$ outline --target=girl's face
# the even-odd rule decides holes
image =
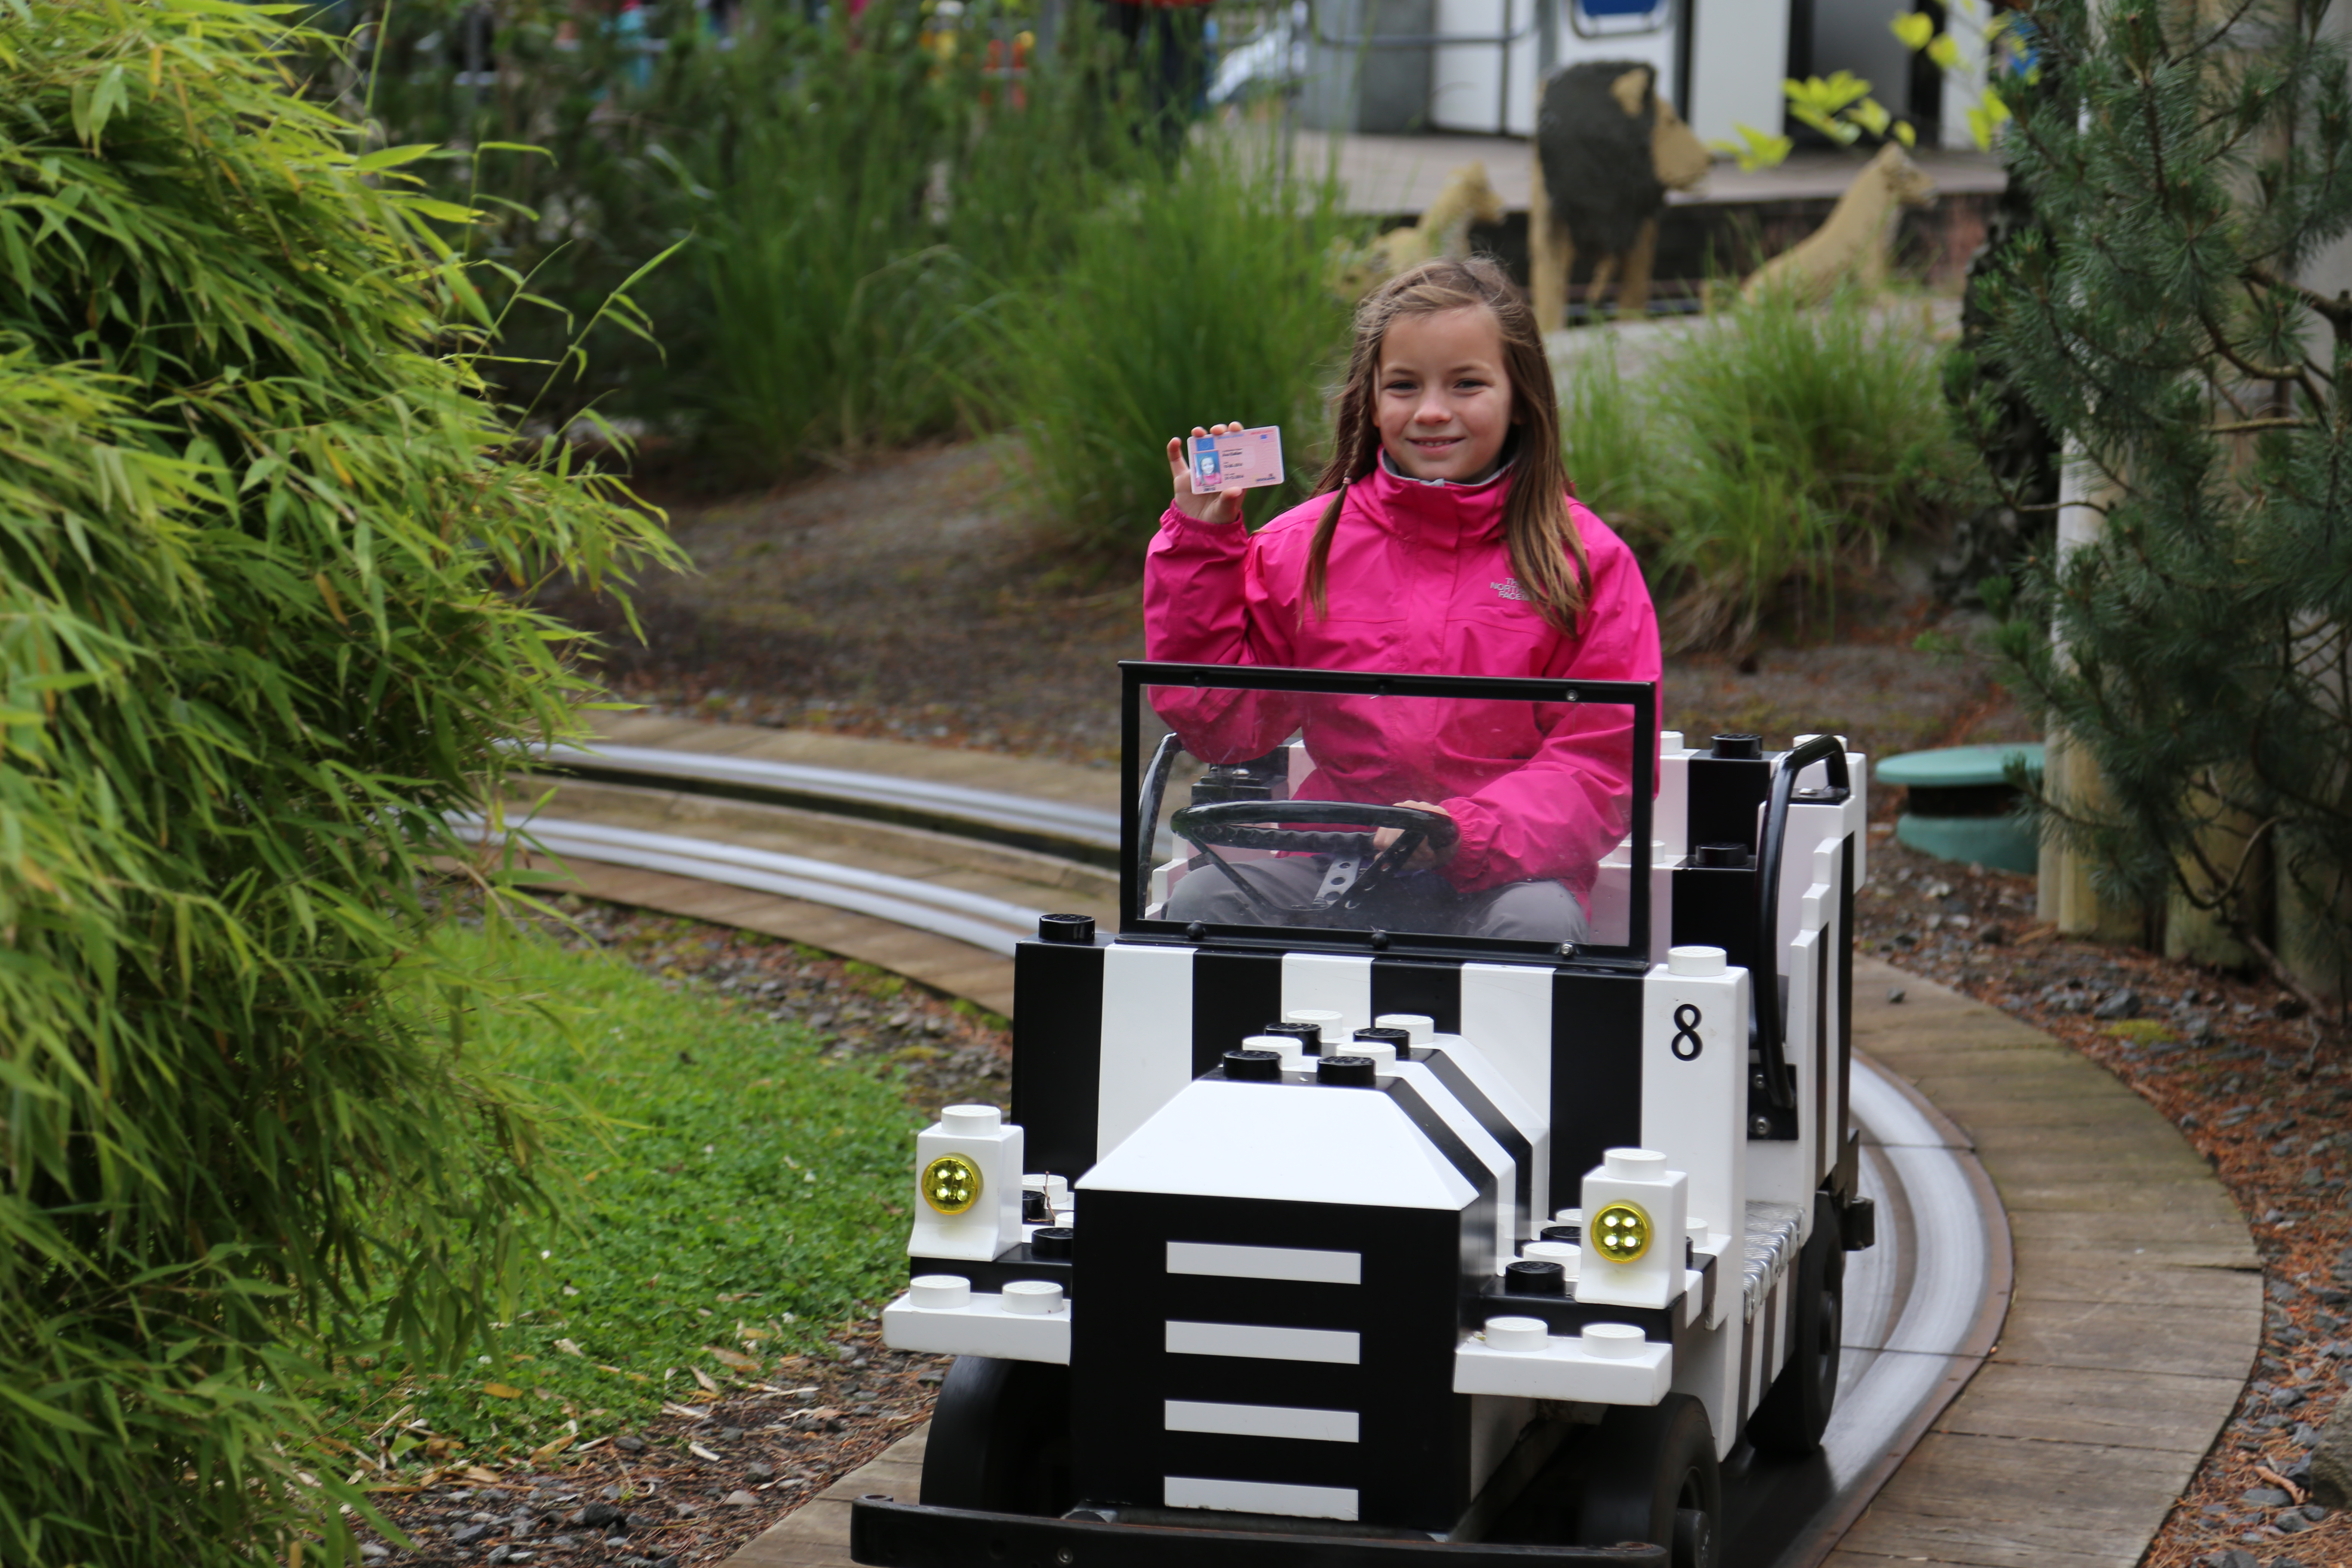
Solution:
[[[1399,319],[1389,326],[1382,340],[1374,415],[1384,450],[1398,469],[1414,479],[1465,482],[1483,479],[1495,465],[1517,415],[1500,329],[1492,311],[1479,305]]]

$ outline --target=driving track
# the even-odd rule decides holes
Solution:
[[[1995,1285],[2008,1277],[2008,1226],[1981,1165],[1940,1116],[1897,1079],[1858,1057],[1853,1076],[1852,1104],[1864,1145],[1860,1184],[1881,1215],[1877,1247],[1848,1257],[1844,1347],[1836,1414],[1821,1452],[1802,1461],[1767,1461],[1742,1447],[1726,1466],[1726,1568],[1811,1568],[1824,1558],[1992,1346],[2008,1300]],[[775,853],[716,838],[621,827],[564,816],[538,816],[521,833],[561,858],[653,871],[851,910],[1008,956],[1042,911],[1005,900],[825,859]],[[1069,858],[1101,865],[1104,812],[927,781],[646,748],[610,748],[553,758],[565,773],[616,784],[620,777],[811,810],[828,801],[859,801],[858,816],[918,824],[928,833],[957,833],[1033,850],[1051,843]],[[459,822],[476,840],[499,838],[477,817]]]

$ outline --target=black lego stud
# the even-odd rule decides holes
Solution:
[[[1542,1227],[1539,1233],[1540,1240],[1581,1246],[1581,1226],[1577,1224],[1557,1224]]]
[[[1356,1029],[1353,1033],[1353,1039],[1358,1042],[1386,1044],[1392,1047],[1401,1058],[1405,1056],[1411,1046],[1410,1031],[1399,1028],[1372,1026]]]
[[[1717,759],[1738,760],[1760,760],[1761,754],[1761,735],[1750,733],[1718,733],[1714,736],[1711,755]]]
[[[1563,1297],[1567,1294],[1565,1269],[1559,1262],[1544,1259],[1518,1259],[1507,1265],[1504,1271],[1504,1291],[1510,1295]]]
[[[1047,1194],[1039,1189],[1024,1189],[1023,1194],[1023,1224],[1051,1225],[1053,1217]]]
[[[1697,846],[1697,862],[1700,867],[1711,868],[1751,868],[1753,857],[1746,845],[1738,843],[1709,843]]]
[[[1282,1055],[1277,1051],[1246,1048],[1238,1048],[1225,1051],[1223,1059],[1225,1074],[1229,1080],[1275,1082],[1280,1079]]]
[[[1037,933],[1039,940],[1048,942],[1090,946],[1095,940],[1096,923],[1093,916],[1077,913],[1046,913],[1039,917]]]
[[[1066,1226],[1051,1226],[1037,1230],[1030,1237],[1031,1258],[1044,1259],[1069,1259],[1073,1255],[1074,1229]]]
[[[1318,1083],[1325,1085],[1370,1088],[1376,1086],[1375,1062],[1370,1057],[1329,1055],[1318,1058],[1316,1069]]]
[[[1260,1035],[1293,1037],[1300,1040],[1302,1051],[1308,1055],[1319,1055],[1322,1046],[1320,1025],[1287,1021],[1272,1023],[1258,1031]]]

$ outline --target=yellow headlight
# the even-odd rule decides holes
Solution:
[[[939,1213],[951,1216],[969,1211],[980,1198],[983,1184],[981,1172],[972,1162],[961,1154],[949,1153],[937,1157],[925,1167],[919,1184],[923,1199]]]
[[[1649,1215],[1636,1204],[1621,1200],[1605,1205],[1593,1216],[1587,1229],[1587,1239],[1603,1259],[1619,1263],[1632,1263],[1645,1254],[1651,1243],[1653,1226]]]

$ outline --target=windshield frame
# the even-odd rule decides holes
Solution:
[[[1651,963],[1651,848],[1657,779],[1658,689],[1651,682],[1460,676],[1121,660],[1120,937],[1275,950],[1581,963],[1646,970]],[[1578,943],[1572,954],[1562,954],[1559,945],[1532,941],[1339,928],[1201,924],[1143,918],[1138,873],[1143,763],[1141,712],[1146,689],[1169,686],[1334,694],[1612,705],[1631,709],[1633,730],[1628,938],[1625,944]]]

